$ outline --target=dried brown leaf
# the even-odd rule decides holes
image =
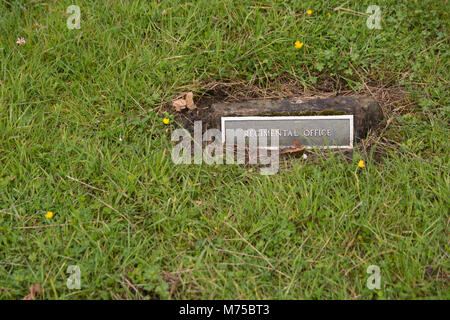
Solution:
[[[304,148],[300,148],[293,147],[289,148],[286,148],[281,150],[280,152],[281,154],[292,153],[300,152],[304,150]]]
[[[184,99],[179,99],[174,101],[173,102],[173,106],[178,112],[181,111],[181,110],[186,108],[186,100]]]
[[[186,105],[189,110],[192,110],[196,108],[196,106],[193,100],[193,92],[188,92],[190,93],[187,93],[185,98],[186,102]]]
[[[293,147],[289,147],[281,150],[280,152],[281,154],[290,153],[300,152],[305,150],[305,147],[297,140],[293,138],[292,137],[292,141]]]
[[[42,289],[40,284],[34,284],[29,287],[30,293],[22,299],[25,300],[33,300],[42,293]]]

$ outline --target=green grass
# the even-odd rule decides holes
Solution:
[[[450,4],[440,1],[297,1],[277,0],[121,1],[77,1],[82,15],[80,31],[66,28],[66,8],[74,1],[7,1],[0,3],[0,298],[17,300],[28,294],[30,284],[41,283],[44,299],[193,298],[230,299],[366,299],[431,298],[448,299],[449,251],[449,51],[448,28]],[[375,153],[354,153],[352,162],[339,155],[319,156],[316,161],[292,160],[277,175],[265,176],[240,166],[174,165],[170,158],[172,124],[166,127],[161,120],[168,115],[161,106],[183,91],[204,94],[211,82],[239,82],[252,87],[275,90],[289,80],[305,90],[314,90],[329,78],[334,89],[368,93],[365,87],[404,87],[408,102],[389,105],[386,110],[391,123],[371,150],[383,150],[383,158],[375,162]],[[368,30],[365,17],[332,9],[339,6],[362,12],[372,3],[382,8],[382,30]],[[69,290],[66,285],[68,265],[78,265],[81,270],[81,290]],[[368,265],[381,267],[381,290],[369,290],[366,285]],[[24,46],[15,44],[18,36],[27,39]],[[355,164],[364,158],[367,166],[362,170]],[[302,49],[294,49],[296,39],[305,43]],[[52,220],[44,218],[47,211],[56,213]],[[314,10],[311,16],[304,14],[307,9]]]

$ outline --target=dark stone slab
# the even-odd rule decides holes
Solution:
[[[254,100],[229,103],[230,102],[217,103],[212,105],[212,116],[217,126],[220,127],[222,117],[253,116],[303,116],[326,115],[354,115],[354,122],[355,134],[357,138],[364,138],[370,129],[376,126],[383,118],[383,114],[381,109],[376,100],[370,97],[362,96],[350,96],[348,97],[310,98],[296,98],[276,100]]]

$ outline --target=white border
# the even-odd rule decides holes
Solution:
[[[323,115],[321,116],[253,116],[231,117],[221,117],[222,143],[225,143],[225,137],[226,139],[225,130],[225,121],[253,120],[327,120],[346,119],[350,120],[350,130],[349,134],[350,138],[350,144],[347,146],[307,146],[304,148],[311,149],[315,148],[322,149],[332,148],[335,149],[353,149],[354,131],[354,115]],[[268,149],[274,149],[269,147],[268,147]]]

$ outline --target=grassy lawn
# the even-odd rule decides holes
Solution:
[[[51,1],[4,0],[0,4],[0,299],[22,299],[33,283],[43,286],[42,299],[393,299],[449,298],[449,100],[449,2],[436,0],[412,1],[379,0],[375,1],[213,0],[183,1]],[[226,99],[297,94],[364,94],[378,97],[386,117],[378,130],[359,143],[350,160],[339,154],[325,155],[313,152],[308,160],[283,158],[279,174],[265,177],[252,168],[235,165],[175,165],[170,158],[170,134],[177,126],[170,102],[182,92],[194,91],[196,100],[222,91]],[[381,29],[368,29],[365,12],[370,4],[379,5],[382,18]],[[81,29],[68,29],[66,8],[73,3],[81,7]],[[370,290],[366,285],[369,265],[378,265],[381,273],[381,289]],[[78,265],[81,272],[81,289],[70,289],[66,286],[69,265]],[[172,120],[168,126],[161,121],[167,116]],[[303,48],[294,48],[297,40],[304,43]],[[22,45],[15,43],[21,36],[27,42]],[[45,216],[48,211],[55,213],[51,220]],[[363,158],[365,169],[356,165]],[[353,10],[332,10],[338,6]]]

